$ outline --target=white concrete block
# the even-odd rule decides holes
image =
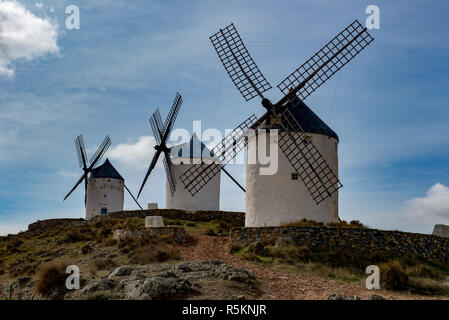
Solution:
[[[148,203],[148,209],[151,210],[158,209],[158,203]]]
[[[145,219],[145,227],[148,228],[158,228],[165,227],[164,223],[163,218],[162,216],[147,216]]]
[[[434,226],[433,233],[431,234],[442,237],[449,238],[449,226],[440,224],[437,224]]]

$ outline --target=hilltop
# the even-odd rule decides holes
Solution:
[[[443,266],[416,261],[384,261],[381,266],[393,278],[391,290],[368,291],[364,288],[365,276],[364,271],[355,260],[337,253],[315,253],[304,247],[299,248],[277,244],[257,243],[238,248],[230,246],[228,234],[231,228],[240,226],[241,222],[237,219],[200,221],[193,213],[191,221],[188,213],[183,213],[183,219],[164,218],[166,225],[185,229],[188,238],[181,240],[165,235],[146,234],[133,238],[114,239],[114,230],[144,230],[144,216],[110,217],[89,222],[81,220],[55,220],[51,223],[32,224],[27,232],[0,238],[0,298],[7,299],[9,284],[13,284],[13,299],[237,299],[325,299],[336,292],[345,296],[356,295],[362,298],[368,298],[375,294],[398,299],[421,299],[433,297],[444,298],[448,296],[447,278],[449,273]],[[81,290],[65,291],[64,281],[66,276],[64,272],[67,265],[77,265],[81,274]],[[343,224],[339,227],[364,227],[359,224]]]

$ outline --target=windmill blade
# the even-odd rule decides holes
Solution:
[[[220,59],[231,79],[247,102],[256,96],[259,96],[263,99],[262,93],[272,88],[261,72],[250,55],[233,24],[232,24],[209,37]]]
[[[75,144],[77,152],[79,162],[79,166],[82,168],[87,168],[87,157],[84,144],[83,137],[84,136],[80,135],[75,139]]]
[[[166,150],[164,153],[165,157],[163,160],[164,167],[166,172],[167,180],[168,180],[169,186],[172,196],[174,195],[176,188],[176,180],[174,176],[172,163],[170,159],[169,153]]]
[[[85,179],[87,184],[87,174],[89,173],[85,172],[77,182],[75,185],[70,191],[64,198],[63,201],[65,201],[78,186],[82,183],[83,179]]]
[[[320,50],[279,84],[278,87],[286,96],[277,105],[281,105],[289,99],[289,97],[296,93],[302,101],[305,99],[357,55],[374,40],[364,27],[356,20],[335,37]]]
[[[127,191],[131,196],[136,203],[142,211],[143,210],[144,210],[139,203],[132,193],[126,185],[125,183],[124,186]]]
[[[139,198],[140,195],[147,180],[150,174],[154,168],[162,151],[161,150],[157,150],[148,169],[142,184],[139,191],[137,198]]]
[[[254,114],[242,123],[223,139],[221,143],[214,147],[212,151],[216,160],[220,160],[221,164],[213,163],[207,165],[207,166],[199,164],[193,165],[180,176],[180,179],[184,186],[191,194],[193,196],[199,191],[217,174],[243,149],[244,149],[247,143],[247,131],[257,119]]]
[[[161,117],[159,111],[159,109],[157,109],[156,112],[154,112],[150,119],[150,123],[153,133],[154,136],[156,140],[157,145],[160,145],[163,133],[162,128],[160,125],[162,125]]]
[[[317,205],[327,198],[332,196],[342,185],[335,174],[329,166],[314,144],[306,139],[307,137],[302,128],[291,113],[289,109],[285,107],[285,110],[280,113],[281,125],[286,134],[280,134],[279,145],[281,149],[305,185]],[[295,136],[291,133],[294,132]]]
[[[108,135],[107,135],[100,146],[90,160],[90,168],[93,168],[96,164],[99,161],[110,146],[111,145],[111,141]]]
[[[242,191],[246,193],[246,191],[242,185],[240,185],[240,184],[227,170],[223,167],[220,169],[236,184]]]
[[[164,124],[163,131],[163,136],[166,140],[169,137],[178,113],[183,101],[181,95],[177,93],[169,113]]]

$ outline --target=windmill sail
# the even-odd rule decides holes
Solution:
[[[232,24],[209,37],[216,51],[228,74],[235,85],[247,102],[258,95],[263,98],[262,93],[272,88],[261,72],[250,55],[233,24]]]
[[[314,144],[309,141],[302,128],[287,107],[281,114],[281,126],[284,132],[280,134],[279,141],[279,145],[284,154],[303,182],[313,199],[318,204],[337,191],[342,185],[319,151]]]
[[[166,142],[169,137],[178,113],[183,101],[182,96],[177,92],[174,101],[165,122],[163,123],[158,109],[154,112],[150,119],[150,123],[156,142],[155,148],[156,152],[154,155],[143,181],[139,190],[137,198],[139,197],[145,185],[161,154],[164,153],[164,159],[163,163],[172,196],[175,192],[176,188],[176,182],[170,157],[170,148],[167,147]]]
[[[374,40],[364,27],[356,20],[325,45],[322,49],[315,53],[313,56],[281,82],[277,87],[286,95],[280,104],[288,100],[289,94],[295,94],[302,100],[304,100],[345,65],[361,52],[366,47]]]
[[[179,177],[184,186],[191,194],[193,196],[197,193],[229,163],[230,163],[239,152],[244,149],[247,143],[247,131],[257,119],[255,115],[252,115],[237,127],[230,133],[216,146],[212,150],[214,157],[220,164],[218,165],[214,162],[205,166],[206,165],[197,164],[192,166]],[[242,187],[237,183],[241,189]]]

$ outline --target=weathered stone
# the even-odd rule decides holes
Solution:
[[[231,228],[230,239],[232,246],[247,246],[250,251],[262,253],[263,249],[259,244],[262,243],[275,243],[279,245],[293,244],[297,246],[306,245],[310,250],[315,251],[343,250],[354,254],[367,255],[373,254],[374,252],[388,256],[396,256],[400,257],[407,256],[411,258],[422,258],[429,260],[446,263],[449,262],[449,238],[432,235],[427,235],[394,231],[388,231],[364,228],[334,228],[321,226],[317,227],[295,227],[291,226],[287,227]]]
[[[166,278],[158,277],[154,277],[145,280],[142,287],[142,293],[151,297],[151,299],[159,299],[176,298],[182,295],[191,289],[191,284],[188,280],[180,279]]]
[[[164,221],[162,216],[149,216],[145,217],[145,227],[148,228],[160,228],[165,227]]]
[[[440,224],[436,224],[434,227],[432,234],[436,236],[445,237],[445,238],[449,238],[449,226]]]
[[[108,278],[110,279],[114,277],[118,277],[127,276],[131,275],[132,269],[130,266],[121,266],[119,267],[118,267],[109,274]]]

